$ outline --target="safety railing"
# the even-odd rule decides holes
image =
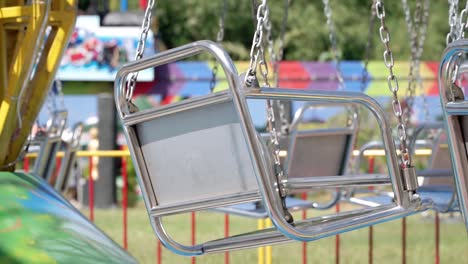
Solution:
[[[89,176],[87,180],[88,184],[88,217],[92,223],[95,219],[95,209],[94,202],[95,198],[94,181],[92,176],[93,158],[117,158],[121,160],[121,172],[123,184],[122,189],[122,239],[121,244],[124,249],[128,250],[128,184],[129,168],[128,163],[130,154],[128,150],[114,150],[110,151],[78,151],[77,156],[82,159],[88,159]],[[434,224],[434,263],[440,263],[440,221],[439,214],[435,211]],[[407,221],[405,217],[401,221],[401,263],[407,263]],[[364,154],[367,160],[368,173],[374,173],[377,163],[375,158],[386,154],[383,150],[367,150]],[[273,259],[272,246],[258,248],[258,264],[271,264]],[[368,229],[368,263],[374,263],[374,229],[372,225]],[[197,218],[195,212],[190,213],[190,239],[192,244],[196,245],[196,240]],[[334,245],[335,263],[340,263],[341,247],[341,240],[340,235],[336,235]],[[25,156],[23,163],[23,171],[29,172],[33,160],[38,154],[31,153]],[[301,242],[302,246],[301,257],[304,264],[308,262],[308,242]],[[229,237],[230,227],[230,218],[229,214],[224,214],[224,235]],[[156,247],[156,263],[161,264],[163,251],[161,243],[158,241]],[[257,228],[261,229],[273,225],[269,219],[259,219],[257,222]],[[427,156],[431,155],[431,149],[420,149],[416,151],[416,156]],[[63,153],[58,151],[56,159],[57,168],[59,168]],[[230,252],[224,252],[224,263],[230,264]],[[303,209],[302,214],[303,219],[307,218],[308,211]],[[304,192],[300,197],[306,201],[309,196]],[[340,203],[336,203],[335,212],[340,212]],[[191,263],[196,264],[196,257],[191,257]],[[359,155],[359,151],[354,151],[353,155]]]

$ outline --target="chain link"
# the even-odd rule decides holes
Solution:
[[[425,0],[422,11],[423,12],[422,17],[420,29],[420,39],[418,45],[418,62],[416,72],[416,78],[420,92],[421,92],[422,96],[425,121],[428,122],[430,117],[429,114],[429,110],[428,103],[425,90],[424,89],[423,83],[420,70],[420,60],[423,52],[425,40],[426,40],[429,15],[430,0]]]
[[[429,1],[427,0],[423,2],[420,0],[416,1],[416,6],[413,18],[411,16],[411,12],[407,2],[407,0],[402,0],[402,4],[405,16],[405,21],[407,25],[408,34],[410,35],[410,49],[411,53],[410,60],[410,66],[408,78],[408,87],[406,91],[406,107],[404,110],[403,116],[405,126],[408,126],[411,120],[412,111],[414,104],[414,96],[417,85],[423,90],[420,72],[420,60],[422,53],[426,35],[429,9]],[[428,112],[426,108],[424,112]]]
[[[450,30],[446,37],[446,43],[447,45],[454,41],[454,40],[458,39],[459,26],[458,13],[458,7],[459,1],[457,0],[448,0],[449,6],[449,16],[448,20],[450,28]]]
[[[150,30],[152,15],[152,11],[155,4],[155,0],[148,0],[148,1],[141,29],[142,29],[137,47],[136,55],[134,60],[140,60],[143,56],[146,44],[147,37]],[[131,101],[136,84],[138,75],[138,71],[133,73],[131,73],[127,80],[126,86],[124,92],[127,102]]]
[[[459,17],[458,30],[459,30],[458,35],[458,39],[464,38],[466,28],[468,27],[468,1],[466,1],[465,7],[460,13]]]
[[[392,94],[392,107],[394,115],[396,118],[398,123],[397,126],[397,131],[400,142],[400,154],[403,164],[406,168],[411,167],[411,154],[408,147],[407,140],[407,130],[402,117],[402,107],[398,97],[398,89],[399,91],[398,79],[395,75],[393,71],[394,63],[394,59],[393,54],[390,48],[390,34],[387,27],[385,23],[385,19],[386,17],[384,4],[381,0],[377,0],[375,4],[376,13],[377,17],[380,21],[380,26],[379,30],[380,36],[382,43],[385,48],[383,55],[384,59],[384,63],[388,69],[389,73],[387,80],[388,85],[389,89]]]
[[[373,32],[375,27],[375,23],[376,13],[374,8],[375,0],[373,0],[373,2],[371,6],[371,14],[369,18],[369,24],[368,31],[367,40],[365,48],[364,61],[364,65],[361,76],[362,76],[361,81],[360,91],[363,93],[369,80],[368,66],[372,45]]]
[[[262,76],[263,86],[270,87],[270,85],[268,77],[269,71],[265,56],[265,41],[269,41],[268,39],[264,39],[264,35],[271,35],[268,31],[271,30],[271,25],[269,19],[269,11],[266,0],[262,0],[262,2],[258,7],[256,19],[257,23],[256,30],[254,34],[250,55],[250,62],[244,82],[247,87],[252,87],[256,80],[256,76],[257,68],[259,68],[260,74]],[[278,135],[275,124],[276,122],[275,113],[272,100],[266,100],[267,126],[267,130],[269,133],[270,141],[273,151],[274,166],[277,182],[280,183],[284,178],[284,173],[279,156],[280,150]],[[282,197],[285,197],[285,191],[280,187],[280,193]],[[263,34],[265,30],[267,33]]]
[[[219,29],[216,36],[216,41],[219,45],[223,40],[224,38],[225,24],[225,17],[227,6],[227,0],[222,0],[222,4],[220,10],[219,25]],[[212,70],[212,78],[210,82],[210,90],[212,93],[215,87],[216,87],[217,81],[217,74],[219,65],[216,59]]]
[[[249,54],[250,58],[249,67],[245,76],[244,82],[247,87],[252,87],[256,80],[257,66],[258,68],[260,54],[263,49],[262,44],[263,41],[264,23],[266,12],[266,0],[262,0],[262,4],[258,5],[256,15],[255,17],[257,22],[256,25],[256,29],[253,37],[252,46]]]
[[[338,81],[339,86],[339,90],[342,91],[345,89],[345,85],[341,68],[341,64],[340,55],[338,49],[337,40],[337,36],[333,19],[333,15],[331,6],[329,0],[322,0],[324,7],[324,12],[326,19],[326,23],[329,30],[329,40],[330,40],[333,57],[333,61],[335,62],[336,72],[336,78]],[[354,106],[346,107],[347,121],[348,126],[352,125],[355,119],[355,114],[357,110]]]
[[[344,82],[342,73],[340,65],[340,57],[337,44],[337,40],[335,26],[333,22],[332,15],[332,11],[329,0],[323,0],[324,8],[324,12],[326,19],[326,23],[329,30],[329,40],[330,40],[333,57],[333,59],[336,65],[336,77],[339,83],[339,86],[340,90],[344,90]]]
[[[284,53],[284,41],[287,24],[289,8],[289,0],[285,0],[284,7],[284,12],[280,31],[278,52],[276,53],[274,49],[272,33],[271,32],[272,27],[269,19],[265,21],[266,36],[268,44],[268,48],[271,59],[273,70],[273,76],[274,82],[276,87],[279,87],[279,65],[280,61],[282,61]],[[279,135],[287,135],[289,132],[289,120],[286,114],[286,109],[284,103],[279,100],[273,100],[273,107],[279,120],[278,120],[276,129],[279,130]]]

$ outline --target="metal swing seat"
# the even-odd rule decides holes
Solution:
[[[342,104],[339,106],[344,106],[348,105],[350,111],[346,126],[335,128],[298,130],[298,126],[304,121],[304,115],[308,109],[316,107],[327,107],[336,106],[336,104],[312,103],[307,103],[296,112],[290,127],[289,131],[291,131],[287,158],[285,164],[285,168],[286,174],[291,181],[297,178],[303,178],[327,176],[344,176],[348,171],[349,160],[352,154],[354,142],[358,131],[357,127],[358,117],[357,108],[349,104]],[[314,202],[312,207],[318,209],[327,209],[335,205],[340,199],[340,190],[333,190],[331,199],[325,203]],[[309,190],[306,186],[305,191]],[[377,175],[375,180],[378,180]],[[390,182],[384,181],[388,184]]]
[[[62,193],[66,190],[72,170],[75,164],[77,156],[77,151],[79,150],[81,137],[83,130],[83,123],[77,122],[71,129],[67,129],[63,134],[62,139],[62,144],[64,153],[58,175],[54,181],[50,182],[58,192]]]
[[[118,71],[115,86],[115,96],[117,108],[122,122],[151,222],[155,233],[166,247],[176,253],[184,255],[198,255],[260,246],[297,240],[310,241],[406,216],[425,210],[427,206],[411,191],[399,168],[395,147],[384,112],[377,101],[361,93],[316,91],[272,88],[247,88],[242,86],[236,70],[229,56],[222,47],[210,41],[198,41],[127,64]],[[375,175],[357,175],[352,177],[330,176],[302,178],[298,177],[277,182],[271,152],[253,127],[246,99],[303,101],[361,105],[370,110],[379,122],[385,148],[388,152],[387,159],[389,175],[384,181],[391,182],[396,195],[394,204],[356,210],[288,223],[284,208],[282,192],[325,187],[333,188],[366,185],[377,180]],[[125,85],[130,74],[146,69],[163,65],[195,55],[205,51],[215,57],[224,70],[229,86],[227,90],[144,111],[135,110],[126,98]],[[202,243],[192,246],[183,245],[173,240],[166,230],[162,218],[166,216],[256,201],[262,201],[268,215],[275,227]]]
[[[58,110],[53,112],[50,119],[48,120],[45,133],[42,133],[31,140],[30,145],[39,147],[38,151],[38,155],[35,161],[33,171],[37,176],[43,178],[50,184],[52,180],[53,171],[54,171],[56,155],[61,145],[62,134],[65,128],[67,120],[68,112],[65,110]]]
[[[288,181],[291,182],[296,178],[302,179],[312,177],[337,176],[344,175],[347,171],[348,160],[351,154],[354,140],[357,132],[357,111],[352,114],[353,119],[348,122],[346,127],[338,128],[315,129],[299,130],[300,124],[304,122],[304,114],[311,108],[336,106],[336,104],[314,103],[306,103],[298,109],[294,115],[293,121],[288,127],[288,134],[279,136],[280,146],[286,154],[281,156],[282,164],[285,164],[285,172],[288,177]],[[319,209],[323,210],[328,209],[335,205],[340,199],[340,191],[335,189],[331,191],[331,198],[325,202],[312,201],[295,198],[289,195],[285,199],[286,208],[291,212],[306,209]],[[247,203],[237,204],[225,207],[217,208],[214,210],[221,212],[254,218],[267,218],[268,214],[261,202],[253,202]],[[261,137],[266,143],[269,139],[269,134],[262,134]],[[296,194],[302,190],[291,190],[287,194]],[[304,191],[310,191],[310,187],[304,186]],[[320,150],[320,155],[316,155],[313,151]],[[315,188],[319,182],[314,182]]]
[[[468,105],[465,99],[464,91],[455,83],[459,74],[468,71],[468,67],[464,58],[468,52],[468,40],[461,39],[450,43],[444,52],[439,67],[439,89],[444,120],[447,131],[448,143],[453,170],[458,199],[458,205],[468,232],[468,154],[467,150],[468,128]]]
[[[427,123],[418,126],[415,130],[410,142],[410,148],[414,151],[421,148],[431,148],[431,154],[426,169],[417,171],[419,185],[417,190],[422,200],[426,201],[427,203],[432,204],[431,209],[441,213],[445,213],[449,212],[458,211],[458,205],[453,182],[453,174],[450,162],[450,154],[445,146],[446,142],[443,139],[443,123]],[[394,195],[392,192],[373,191],[375,195],[360,197],[353,197],[346,198],[352,203],[372,207],[387,204],[392,204]],[[356,161],[358,167],[360,165],[364,153],[368,150],[382,147],[382,143],[378,141],[374,141],[366,144],[361,148],[359,157]],[[436,129],[438,130],[433,139],[421,141],[417,140],[421,134],[430,129]]]

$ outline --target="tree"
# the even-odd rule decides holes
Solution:
[[[155,16],[159,21],[159,30],[162,40],[169,49],[193,41],[203,39],[210,39],[214,40],[219,27],[218,20],[222,0],[212,1],[179,0],[175,5],[173,1],[164,1],[158,2]],[[323,8],[322,1],[294,0],[290,8],[286,39],[285,60],[318,60],[322,54],[329,52],[330,46]],[[336,26],[338,45],[342,55],[342,59],[351,60],[361,60],[364,56],[364,48],[366,44],[368,31],[371,0],[333,0],[331,4],[333,15],[333,20]],[[228,4],[226,17],[225,40],[223,44],[234,59],[247,60],[253,35],[254,28],[250,1],[226,0]],[[428,31],[425,47],[426,52],[422,56],[422,60],[438,60],[445,46],[445,37],[448,30],[448,5],[446,1],[431,1]],[[402,8],[400,1],[385,1],[387,24],[391,34],[391,46],[397,60],[408,60],[410,52],[408,36]],[[273,30],[273,36],[277,39],[283,15],[284,0],[269,0]],[[378,31],[379,24],[377,20],[372,39],[374,46],[370,59],[381,59],[383,50]],[[414,3],[410,3],[410,9],[414,10]]]

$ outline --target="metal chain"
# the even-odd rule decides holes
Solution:
[[[411,18],[411,12],[407,0],[402,0],[402,4],[406,22],[408,33],[410,36],[410,47],[411,55],[409,72],[408,77],[408,87],[406,90],[406,106],[403,112],[403,119],[406,126],[410,123],[414,104],[414,97],[417,85],[422,89],[422,85],[420,71],[421,57],[426,37],[427,26],[429,11],[429,1],[425,0],[423,4],[421,0],[416,1],[416,7],[413,18]]]
[[[290,0],[284,0],[284,10],[282,22],[280,31],[279,44],[277,56],[277,60],[278,62],[283,60],[284,55],[285,37],[287,26],[288,19],[289,15]],[[275,63],[277,64],[273,64],[274,69],[273,69],[275,80],[275,84],[278,88],[279,84],[279,63]]]
[[[343,76],[340,65],[340,56],[338,50],[336,34],[335,26],[333,22],[332,15],[332,11],[329,0],[322,0],[322,1],[324,5],[324,13],[326,17],[326,23],[329,30],[329,40],[330,40],[333,57],[333,59],[336,65],[336,77],[339,83],[339,86],[340,90],[344,90],[344,83]]]
[[[245,76],[244,82],[247,87],[252,87],[257,80],[256,75],[259,62],[260,53],[263,49],[262,44],[263,41],[264,23],[266,12],[266,0],[262,0],[262,3],[257,7],[256,20],[257,21],[256,25],[256,29],[254,33],[251,50],[250,51],[250,58],[249,67]]]
[[[369,61],[372,46],[373,30],[374,32],[376,14],[374,8],[375,0],[373,0],[373,2],[371,6],[371,14],[369,20],[369,24],[368,31],[367,40],[365,48],[364,61],[364,66],[362,71],[361,86],[360,88],[361,92],[364,92],[369,79],[368,67]]]
[[[459,29],[458,38],[456,39],[463,39],[465,35],[465,30],[467,29],[468,25],[468,1],[466,1],[465,8],[460,12],[459,19],[459,24],[458,22]]]
[[[398,79],[395,75],[393,71],[394,63],[394,57],[392,52],[390,48],[390,34],[387,27],[385,23],[385,17],[386,17],[384,4],[381,0],[377,0],[375,4],[376,13],[377,17],[380,21],[380,26],[379,30],[380,38],[382,43],[385,48],[383,55],[385,66],[389,69],[389,74],[387,78],[388,87],[393,96],[392,105],[393,112],[396,118],[398,123],[397,128],[398,135],[400,140],[400,149],[401,153],[400,156],[405,167],[411,167],[411,153],[408,146],[407,141],[407,130],[402,117],[402,107],[398,97],[398,89],[399,91]]]
[[[415,73],[416,73],[415,77],[417,81],[417,84],[422,95],[422,97],[425,121],[428,122],[430,117],[429,114],[429,110],[427,98],[425,92],[421,75],[420,67],[421,61],[420,63],[421,58],[424,48],[424,44],[426,39],[427,33],[427,29],[429,21],[428,22],[429,16],[430,0],[424,0],[423,4],[422,13],[419,29],[419,34],[418,51],[417,56],[418,60],[416,66]]]
[[[341,68],[340,64],[341,64],[340,56],[338,50],[337,40],[337,36],[333,19],[333,15],[331,6],[329,0],[322,0],[324,7],[324,12],[326,19],[326,23],[329,30],[329,40],[330,40],[333,57],[333,61],[335,62],[336,72],[336,77],[338,81],[339,86],[339,90],[342,91],[345,89],[345,85]],[[354,106],[346,107],[347,121],[348,126],[352,125],[355,119],[355,114],[357,110]]]
[[[254,35],[250,55],[250,64],[244,81],[247,87],[252,87],[256,80],[257,67],[259,67],[261,76],[262,76],[263,86],[270,87],[268,76],[269,71],[268,66],[265,60],[264,37],[264,30],[268,30],[268,25],[266,28],[264,24],[269,23],[269,10],[267,6],[267,0],[262,0],[262,3],[258,7],[256,19],[257,19],[257,26]],[[278,182],[282,181],[284,177],[284,173],[282,168],[279,154],[280,148],[275,124],[276,120],[272,100],[266,100],[267,124],[267,129],[269,132],[270,142],[273,147],[273,154],[275,171]],[[280,190],[281,194],[284,195],[283,190]]]
[[[148,1],[141,29],[142,29],[137,47],[136,55],[134,60],[140,60],[143,56],[146,44],[148,33],[150,29],[152,16],[152,11],[155,4],[155,0],[148,0]],[[124,92],[127,102],[131,101],[136,84],[138,75],[138,72],[130,74],[128,78]]]
[[[216,41],[219,45],[223,40],[224,38],[225,24],[225,17],[227,6],[227,0],[222,0],[222,4],[220,10],[219,25],[219,29],[216,36]],[[213,92],[217,82],[217,76],[218,68],[219,64],[218,63],[216,59],[212,70],[212,78],[210,82],[210,91]]]
[[[411,13],[408,5],[407,0],[402,0],[402,4],[404,12],[405,17],[405,21],[407,25],[407,30],[410,37],[410,61],[408,79],[408,86],[406,90],[405,96],[406,106],[403,110],[403,121],[405,125],[408,125],[410,121],[412,111],[412,107],[414,102],[414,71],[417,49],[417,43],[416,45],[417,37],[417,32],[414,27],[412,18],[411,17]],[[416,14],[420,5],[418,0],[417,7],[415,11],[415,17],[417,17]]]
[[[284,53],[284,41],[287,25],[289,9],[290,0],[284,0],[284,10],[282,22],[280,31],[278,52],[276,54],[273,47],[273,41],[270,41],[271,35],[271,27],[271,23],[268,23],[270,26],[267,26],[267,36],[269,47],[269,51],[271,55],[271,59],[273,68],[273,76],[274,82],[276,87],[279,87],[279,63],[282,61]],[[287,135],[289,132],[289,120],[287,116],[284,102],[277,100],[273,100],[273,108],[277,111],[276,115],[278,116],[279,121],[278,123],[279,135]]]
[[[448,0],[449,6],[449,16],[448,20],[450,28],[450,30],[446,37],[446,43],[447,45],[454,41],[454,40],[458,39],[458,34],[459,32],[458,27],[459,23],[458,16],[458,7],[459,1],[457,0]]]
[[[374,8],[375,0],[373,1],[370,7],[370,14],[369,21],[368,34],[367,41],[365,46],[364,61],[364,65],[362,73],[361,84],[360,90],[363,93],[369,80],[368,66],[372,44],[372,40],[375,23],[376,13]],[[352,155],[351,156],[348,162],[348,172],[353,175],[358,173],[359,167],[355,162],[356,156]],[[353,114],[357,115],[356,117],[352,116],[355,120],[356,124],[356,130],[359,131],[360,124],[359,115],[359,109],[355,108]],[[356,150],[358,141],[356,137],[352,145],[352,150]],[[350,118],[350,114],[348,114],[348,118]]]
[[[258,6],[256,19],[257,23],[252,43],[250,54],[250,63],[244,81],[245,87],[253,87],[257,82],[256,73],[258,66],[260,69],[260,73],[263,79],[263,86],[270,87],[268,76],[269,71],[265,56],[265,46],[264,31],[267,29],[264,24],[269,23],[269,10],[267,4],[267,0],[262,0],[262,3]],[[280,149],[276,127],[275,112],[272,104],[272,100],[266,100],[267,124],[267,129],[269,133],[270,143],[272,148],[274,163],[274,170],[280,196],[282,204],[284,217],[290,223],[294,221],[293,217],[288,211],[285,200],[287,194],[281,183],[284,181],[285,177],[281,163],[279,153],[280,153]]]

